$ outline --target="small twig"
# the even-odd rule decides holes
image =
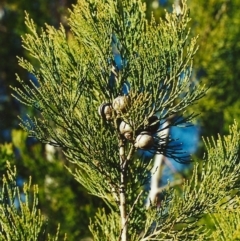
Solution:
[[[137,203],[143,192],[143,190],[141,190],[133,204],[130,210],[128,216],[127,214],[126,222],[127,222],[130,216],[133,211],[134,208]]]
[[[168,185],[165,185],[157,189],[156,192],[159,193],[163,191],[169,187],[173,187],[177,185],[179,185],[183,183],[183,179],[179,179],[177,180],[176,180],[167,184]]]
[[[166,165],[167,166],[168,166],[173,173],[177,173],[177,170],[174,166],[168,159],[166,156],[164,159],[164,161]]]

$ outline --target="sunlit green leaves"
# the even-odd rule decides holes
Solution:
[[[38,187],[35,185],[31,185],[31,179],[30,177],[28,183],[24,183],[22,190],[16,185],[16,181],[17,173],[15,167],[10,167],[9,162],[7,165],[7,171],[5,175],[3,175],[2,182],[2,187],[0,193],[0,225],[1,229],[0,236],[0,240],[4,241],[27,240],[36,241],[40,239],[47,240],[51,241],[58,240],[58,230],[56,237],[50,237],[46,232],[45,227],[45,222],[43,216],[38,208],[38,200],[37,196],[38,192]]]

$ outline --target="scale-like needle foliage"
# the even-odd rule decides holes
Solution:
[[[62,25],[58,30],[48,25],[38,33],[33,21],[26,14],[26,24],[31,32],[23,36],[23,46],[39,64],[33,66],[29,61],[19,58],[19,64],[38,79],[38,85],[17,78],[22,85],[22,89],[14,89],[16,98],[26,105],[32,106],[39,111],[39,115],[22,121],[21,125],[31,135],[43,142],[62,148],[67,159],[76,165],[76,170],[71,173],[90,193],[103,199],[109,207],[108,211],[100,210],[90,227],[94,240],[135,240],[200,240],[206,236],[208,232],[199,224],[204,214],[216,212],[217,207],[227,208],[230,200],[234,203],[239,187],[238,179],[240,172],[238,162],[239,132],[236,124],[232,127],[230,135],[224,139],[220,138],[217,142],[206,141],[208,155],[201,165],[196,163],[194,169],[192,179],[184,182],[181,195],[170,187],[163,193],[160,204],[151,203],[150,207],[146,208],[147,191],[142,187],[149,182],[149,174],[152,167],[152,160],[147,160],[146,155],[140,153],[150,154],[159,153],[169,156],[180,162],[189,160],[178,156],[181,151],[168,136],[163,135],[165,128],[186,123],[193,118],[194,114],[182,117],[188,106],[193,104],[206,94],[206,88],[194,82],[191,78],[193,59],[197,49],[196,38],[189,38],[189,12],[184,1],[180,14],[174,13],[166,13],[165,18],[156,23],[154,17],[148,22],[145,15],[145,5],[139,0],[79,0],[71,12],[69,20],[70,32],[66,33]],[[169,125],[163,125],[167,120]]]
[[[55,237],[50,237],[46,232],[46,222],[41,212],[38,208],[38,197],[37,199],[38,187],[35,185],[31,185],[31,177],[28,183],[25,183],[22,190],[17,186],[16,181],[17,175],[16,168],[12,167],[7,162],[7,170],[5,175],[3,175],[2,182],[2,187],[0,193],[0,241],[16,241],[23,240],[36,241],[40,240],[57,241],[58,239],[58,231]]]
[[[227,209],[220,209],[215,214],[211,215],[212,220],[213,218],[214,224],[216,229],[214,230],[210,236],[210,239],[216,241],[235,241],[239,240],[240,234],[240,217],[239,202],[239,198],[234,204]]]

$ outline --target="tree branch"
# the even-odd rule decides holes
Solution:
[[[126,209],[126,167],[127,161],[125,157],[125,147],[123,139],[120,136],[119,141],[119,146],[120,164],[120,171],[121,169],[120,178],[120,203],[119,205],[121,221],[121,231],[120,240],[123,241],[127,241],[127,222],[126,216],[127,218]]]

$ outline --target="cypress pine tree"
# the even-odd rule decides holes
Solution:
[[[237,154],[240,140],[237,124],[232,126],[230,135],[223,139],[219,137],[218,141],[206,141],[208,156],[201,165],[195,163],[192,178],[183,183],[181,195],[170,185],[162,193],[160,201],[150,200],[150,205],[146,205],[148,192],[144,187],[150,180],[149,174],[153,166],[153,159],[146,157],[156,154],[162,154],[184,164],[189,161],[189,155],[182,155],[182,151],[165,131],[172,126],[185,125],[196,115],[186,112],[188,107],[204,96],[207,89],[195,82],[191,77],[193,59],[197,49],[196,38],[189,38],[189,12],[184,0],[181,10],[168,13],[157,23],[153,17],[147,22],[145,15],[145,5],[139,0],[80,0],[74,7],[69,19],[71,31],[67,34],[62,26],[58,29],[47,25],[39,34],[32,20],[26,15],[26,23],[31,33],[23,35],[23,46],[36,60],[37,64],[33,65],[23,58],[19,58],[19,64],[38,79],[39,85],[29,84],[17,77],[23,88],[14,88],[16,98],[26,105],[32,106],[39,111],[39,116],[31,117],[26,121],[22,120],[21,125],[29,134],[48,144],[61,147],[67,159],[75,165],[75,172],[68,170],[91,194],[102,198],[109,207],[109,212],[101,208],[89,227],[95,240],[122,240],[200,240],[207,237],[209,231],[201,225],[201,218],[205,215],[227,209],[238,202],[239,186],[238,182],[239,170]]]

